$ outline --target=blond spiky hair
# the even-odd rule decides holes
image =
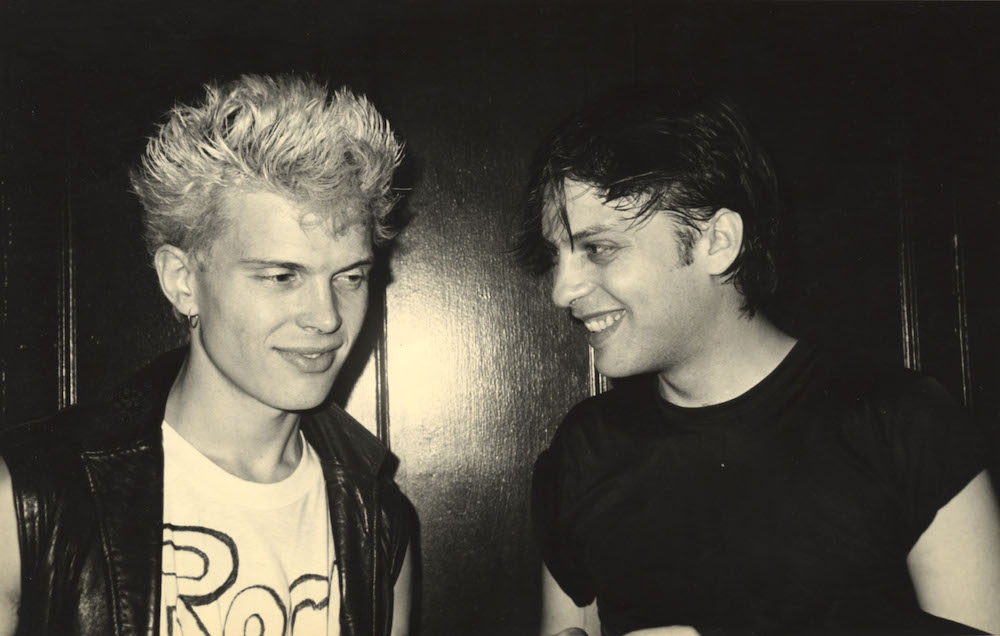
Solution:
[[[223,85],[207,84],[201,104],[173,106],[167,119],[149,141],[139,167],[130,174],[131,183],[145,210],[146,242],[151,254],[166,243],[197,253],[206,252],[225,226],[226,216],[220,213],[220,194],[226,190],[270,191],[327,211],[335,228],[359,221],[370,227],[375,244],[390,240],[393,233],[385,220],[395,201],[390,180],[402,157],[402,147],[387,122],[366,99],[343,87],[331,95],[326,86],[308,78],[289,76],[270,77],[246,75]]]

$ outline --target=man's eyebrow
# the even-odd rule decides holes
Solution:
[[[593,225],[573,233],[571,237],[573,243],[589,238],[595,235],[607,232],[616,232],[620,231],[616,224],[599,224],[597,225]]]
[[[256,268],[268,268],[285,269],[296,271],[308,272],[310,268],[303,264],[278,260],[259,258],[246,258],[240,259],[239,264],[244,266]],[[361,267],[374,266],[374,257],[367,257],[351,263],[338,269],[337,273]]]
[[[278,268],[299,271],[309,269],[302,264],[278,260],[259,258],[245,258],[239,260],[239,265],[262,268]]]
[[[615,224],[607,223],[609,224],[599,224],[591,226],[573,233],[569,238],[569,244],[573,245],[592,236],[606,232],[619,232],[620,228]],[[543,235],[542,240],[542,244],[545,249],[558,250],[559,246],[558,242]]]
[[[375,259],[372,257],[367,257],[354,262],[339,269],[336,273],[347,271],[361,267],[370,267],[374,266]]]

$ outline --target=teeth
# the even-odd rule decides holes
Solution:
[[[602,331],[610,326],[622,318],[624,314],[624,311],[616,311],[618,312],[611,313],[589,320],[584,323],[587,329],[592,332],[597,332]]]
[[[304,352],[303,356],[310,359],[314,359],[318,358],[321,354],[322,353],[317,353],[305,354]]]

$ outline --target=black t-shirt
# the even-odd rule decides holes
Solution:
[[[637,380],[576,405],[561,424],[550,447],[536,462],[532,497],[533,520],[546,565],[565,592],[581,607],[596,598],[604,632],[613,635],[654,626],[691,625],[703,633],[946,633],[950,624],[919,611],[904,560],[937,511],[985,467],[980,432],[937,382],[908,371],[882,371],[869,364],[840,359],[799,342],[771,374],[741,397],[710,407],[682,409],[659,398],[654,377]]]

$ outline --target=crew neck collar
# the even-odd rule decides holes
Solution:
[[[239,502],[242,506],[258,509],[270,509],[286,506],[304,496],[317,478],[322,479],[319,461],[310,445],[300,435],[303,451],[298,463],[293,471],[280,481],[266,483],[250,481],[230,473],[203,454],[164,420],[162,426],[164,451],[177,468],[182,469],[178,476],[193,482],[193,485],[212,493],[218,493],[227,500]]]
[[[743,393],[729,400],[717,404],[695,407],[680,406],[669,402],[659,394],[658,384],[654,384],[658,408],[673,421],[684,424],[703,424],[717,420],[731,421],[735,417],[757,411],[769,402],[777,392],[786,393],[794,388],[798,379],[812,364],[816,348],[812,343],[798,340],[777,366],[758,383]]]

